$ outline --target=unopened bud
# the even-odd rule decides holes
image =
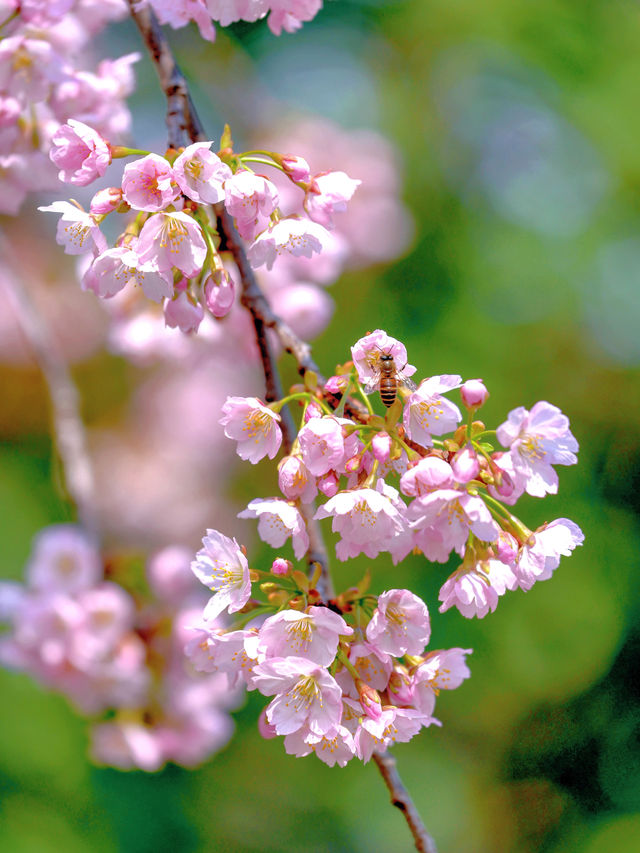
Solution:
[[[461,387],[460,391],[463,403],[468,410],[474,410],[479,408],[488,400],[489,393],[481,379],[475,379],[473,380],[467,380]]]
[[[471,446],[467,445],[464,448],[457,452],[451,461],[451,467],[453,471],[455,480],[459,483],[467,483],[476,478],[480,470],[480,465],[477,455]]]
[[[215,318],[221,319],[226,316],[233,306],[235,297],[235,287],[232,280],[227,271],[223,268],[218,268],[207,276],[204,286],[204,290],[205,300],[208,308]]]
[[[375,721],[379,720],[382,714],[382,709],[380,697],[377,691],[369,685],[364,682],[360,679],[356,679],[355,686],[358,691],[359,699],[365,714]]]
[[[389,460],[391,453],[392,441],[390,435],[386,432],[378,432],[373,438],[371,444],[371,448],[374,456],[377,461],[382,464]]]
[[[273,561],[271,569],[271,573],[277,576],[287,576],[293,567],[290,561],[283,558],[277,558]]]

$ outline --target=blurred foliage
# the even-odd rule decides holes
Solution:
[[[421,374],[452,373],[484,378],[492,394],[483,416],[489,425],[499,424],[511,408],[547,398],[568,414],[582,448],[577,469],[560,469],[560,495],[526,503],[521,511],[531,527],[560,515],[575,519],[586,533],[585,546],[561,564],[552,582],[504,597],[496,613],[479,622],[436,613],[435,602],[445,572],[415,557],[394,569],[384,555],[373,566],[374,589],[408,585],[424,596],[433,610],[433,647],[471,646],[472,679],[457,692],[439,697],[438,713],[445,724],[396,749],[401,773],[442,853],[636,852],[640,835],[639,547],[640,401],[637,382],[640,359],[640,115],[636,108],[640,61],[640,10],[629,0],[484,0],[343,0],[332,3],[298,34],[274,39],[264,26],[235,26],[207,46],[186,30],[171,34],[209,128],[229,120],[239,141],[277,105],[322,113],[348,127],[373,126],[390,137],[405,165],[404,195],[416,218],[415,245],[396,265],[347,273],[332,291],[338,307],[332,324],[315,345],[316,357],[327,374],[359,335],[380,326],[404,341]],[[375,768],[353,762],[342,770],[286,756],[280,741],[263,741],[255,729],[262,700],[254,695],[235,717],[239,734],[217,758],[193,774],[172,766],[154,776],[93,768],[86,762],[84,725],[60,697],[47,694],[21,675],[0,672],[2,694],[0,848],[15,853],[142,851],[396,851],[413,849],[402,819],[391,807]],[[69,517],[56,491],[46,432],[46,398],[36,373],[3,368],[5,412],[1,417],[0,480],[3,574],[18,579],[32,536],[42,525]],[[77,371],[92,417],[114,418],[126,401],[129,383],[118,360],[97,358]],[[139,66],[141,86],[134,105],[136,133],[163,139],[162,103],[151,68]],[[125,25],[113,32],[105,50],[136,49],[135,32]],[[355,582],[370,561],[362,559],[336,569],[338,584]],[[255,471],[239,470],[233,498],[255,494]],[[107,387],[106,407],[97,388]]]

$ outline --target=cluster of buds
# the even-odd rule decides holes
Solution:
[[[95,545],[78,527],[56,524],[39,532],[26,568],[26,584],[0,583],[0,618],[11,626],[0,642],[0,662],[10,668],[24,671],[44,685],[65,695],[80,712],[91,718],[91,752],[95,761],[127,769],[157,770],[168,760],[187,766],[199,764],[221,748],[232,735],[233,724],[228,711],[238,703],[238,694],[230,691],[223,676],[197,674],[184,662],[183,647],[190,635],[187,627],[197,622],[202,609],[202,591],[189,571],[189,553],[183,548],[168,548],[155,554],[145,569],[152,596],[135,589],[129,591],[114,579],[131,572],[113,562],[105,568]]]
[[[388,551],[395,564],[412,552],[422,552],[431,562],[446,563],[453,551],[462,558],[462,565],[444,582],[440,594],[442,612],[455,605],[463,615],[482,617],[494,609],[507,588],[529,590],[536,581],[549,579],[563,556],[584,540],[578,525],[562,517],[532,531],[508,509],[524,493],[538,497],[557,493],[558,481],[554,466],[575,464],[578,446],[565,415],[548,402],[537,402],[529,412],[521,406],[494,432],[474,417],[489,395],[480,379],[465,382],[457,375],[432,376],[416,386],[410,378],[417,369],[408,363],[405,345],[378,329],[352,346],[352,360],[320,390],[314,376],[307,376],[306,386],[267,406],[255,398],[229,397],[223,407],[225,435],[237,441],[238,455],[254,463],[265,456],[274,458],[281,444],[279,412],[284,404],[296,399],[303,404],[302,423],[290,453],[279,462],[280,497],[253,500],[241,516],[260,517],[259,534],[277,548],[291,535],[296,556],[303,556],[308,544],[299,506],[322,494],[329,499],[316,510],[316,519],[331,518],[333,531],[341,534],[335,552],[343,561],[362,553],[371,558]],[[377,389],[388,408],[385,416],[375,415],[367,395]],[[464,425],[460,407],[443,395],[459,387],[468,418]],[[496,450],[489,439],[495,434],[505,450]]]
[[[474,417],[489,395],[482,381],[451,375],[430,377],[415,386],[404,345],[378,329],[352,346],[353,359],[321,388],[312,374],[286,398],[268,406],[255,398],[228,397],[222,411],[225,434],[236,441],[239,456],[253,463],[277,456],[282,440],[279,411],[293,400],[302,404],[301,426],[289,452],[279,463],[279,485],[283,496],[253,500],[239,516],[257,518],[260,538],[279,549],[291,537],[295,559],[302,559],[310,548],[304,519],[314,512],[308,505],[320,494],[328,498],[315,512],[315,519],[331,518],[333,531],[340,534],[335,553],[341,561],[363,553],[371,558],[388,551],[395,563],[419,551],[431,562],[445,563],[454,550],[463,562],[440,590],[441,612],[455,605],[465,617],[487,615],[507,589],[530,589],[535,581],[549,579],[561,559],[584,539],[579,527],[568,519],[557,519],[533,532],[506,508],[525,492],[538,497],[558,490],[554,464],[574,464],[578,445],[562,412],[545,402],[512,411],[496,433],[505,450],[497,452],[488,440],[493,433]],[[315,752],[325,763],[343,765],[354,755],[367,762],[373,752],[412,738],[421,728],[438,722],[433,715],[438,690],[458,687],[469,674],[464,657],[472,650],[457,648],[424,653],[431,633],[428,606],[409,590],[391,589],[377,596],[368,593],[369,573],[359,585],[325,602],[316,588],[321,572],[319,565],[310,579],[281,556],[275,560],[269,573],[249,567],[243,548],[216,530],[209,530],[191,567],[197,578],[214,592],[203,613],[204,624],[185,648],[196,670],[227,674],[231,685],[243,684],[272,698],[260,726],[264,736],[284,735],[286,752],[301,756]],[[468,419],[463,425],[461,410],[443,394],[459,388]],[[375,415],[368,396],[378,390],[387,415]],[[232,627],[222,629],[214,623],[224,611],[235,615]]]
[[[368,577],[325,607],[315,587],[320,573],[318,568],[310,579],[282,557],[275,560],[269,573],[249,568],[245,553],[236,541],[210,529],[192,565],[193,573],[214,592],[203,613],[204,625],[194,629],[194,635],[184,648],[196,671],[227,675],[231,689],[242,685],[272,698],[261,719],[260,730],[265,737],[284,736],[285,751],[300,757],[315,753],[325,764],[344,766],[354,755],[367,763],[374,750],[382,751],[395,742],[407,742],[424,727],[441,723],[432,715],[439,690],[457,688],[469,674],[465,659],[470,649],[455,648],[424,653],[431,634],[428,607],[415,595],[406,589],[391,589],[377,597],[367,593]],[[224,610],[235,615],[236,625],[227,629],[216,627],[215,621]],[[260,617],[272,613],[257,626]]]
[[[94,72],[80,66],[79,56],[106,22],[127,16],[129,9],[125,0],[67,0],[56,2],[32,0],[4,0],[0,5],[0,213],[16,214],[27,192],[56,187],[56,174],[47,156],[52,137],[60,125],[73,118],[88,122],[98,131],[117,139],[129,129],[130,115],[125,103],[134,86],[132,65],[139,57],[137,53],[101,62]]]
[[[248,247],[250,264],[270,270],[279,255],[310,258],[329,245],[333,213],[344,210],[359,183],[340,171],[312,175],[304,158],[262,151],[234,154],[230,131],[225,129],[218,155],[210,151],[211,142],[197,142],[179,151],[169,150],[165,156],[110,145],[98,132],[81,122],[71,121],[57,131],[50,154],[62,181],[85,186],[104,174],[113,157],[146,154],[126,165],[121,185],[96,192],[87,212],[75,203],[60,201],[39,209],[61,214],[56,238],[68,254],[88,254],[89,263],[83,277],[83,287],[104,298],[113,297],[129,284],[139,284],[147,298],[159,303],[163,301],[166,325],[190,332],[198,329],[207,308],[216,319],[226,316],[234,302],[234,284],[224,263],[216,212],[210,206],[223,203]],[[280,216],[277,186],[267,178],[253,173],[251,162],[269,165],[283,173],[302,193],[303,215]],[[136,214],[110,249],[99,225],[113,212]]]

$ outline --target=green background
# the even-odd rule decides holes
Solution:
[[[560,493],[541,502],[525,498],[518,508],[530,527],[563,515],[576,521],[586,533],[585,546],[563,561],[551,582],[503,597],[495,614],[473,622],[434,607],[444,572],[414,556],[395,569],[384,557],[374,562],[373,589],[409,586],[429,602],[433,620],[432,647],[472,647],[472,678],[457,691],[440,696],[437,712],[444,724],[395,749],[400,771],[442,853],[637,851],[640,834],[640,719],[638,553],[640,285],[640,10],[634,1],[419,0],[332,2],[297,34],[273,38],[264,24],[232,27],[207,46],[188,30],[170,34],[208,127],[216,134],[227,119],[240,139],[251,134],[251,109],[229,92],[258,85],[285,103],[327,116],[347,127],[375,127],[388,137],[404,162],[404,197],[416,219],[416,236],[410,252],[395,264],[346,273],[332,288],[337,314],[313,350],[325,373],[349,357],[349,345],[366,330],[381,327],[404,341],[420,375],[451,373],[483,378],[492,393],[483,417],[493,427],[513,408],[546,398],[567,413],[581,446],[579,466],[560,470]],[[0,849],[20,853],[93,851],[397,851],[413,849],[403,819],[391,806],[374,764],[330,769],[314,759],[290,759],[278,740],[264,741],[255,730],[262,699],[254,694],[235,716],[238,734],[223,752],[194,773],[173,766],[153,775],[94,768],[86,761],[86,727],[59,696],[45,692],[24,676],[0,672]],[[19,387],[22,407],[4,409],[0,454],[1,574],[18,579],[33,535],[42,525],[68,517],[54,487],[43,387],[35,371],[2,367],[2,385]],[[76,369],[94,419],[111,418],[122,407],[136,376],[117,359],[106,354]],[[138,133],[150,133],[163,108],[152,71],[140,65],[141,86],[134,107]],[[113,54],[136,48],[136,33],[124,24],[113,29],[104,50]],[[233,496],[255,495],[254,470],[239,469]],[[355,581],[369,560],[338,567],[337,583]],[[108,400],[92,400],[89,385],[110,377]]]

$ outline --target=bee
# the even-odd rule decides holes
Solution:
[[[372,353],[370,365],[377,375],[364,385],[364,390],[367,395],[379,390],[382,403],[387,408],[391,407],[396,400],[399,387],[405,387],[412,391],[417,389],[416,384],[410,379],[404,376],[401,372],[407,364],[398,369],[396,366],[394,357],[389,353],[382,350],[378,353]]]

